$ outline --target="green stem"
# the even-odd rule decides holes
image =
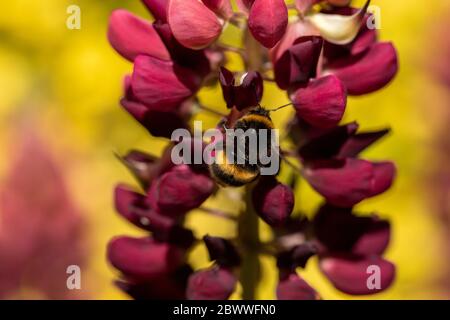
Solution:
[[[258,253],[261,245],[259,235],[258,217],[254,211],[251,199],[251,187],[247,186],[245,195],[246,207],[240,214],[238,221],[238,238],[240,246],[242,249],[242,255],[243,261],[240,270],[240,282],[243,289],[242,298],[245,300],[254,300],[256,296],[256,291],[261,275],[261,266]]]

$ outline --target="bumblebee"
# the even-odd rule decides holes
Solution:
[[[230,156],[226,154],[226,148],[217,152],[216,159],[220,159],[223,161],[217,161],[209,166],[211,175],[219,185],[226,187],[239,187],[249,183],[257,179],[260,174],[260,169],[263,165],[258,158],[257,163],[250,161],[251,156],[258,154],[258,150],[251,149],[250,142],[245,136],[243,139],[238,139]],[[235,122],[233,130],[242,129],[245,133],[249,130],[255,130],[256,133],[263,129],[268,130],[269,135],[267,139],[266,151],[270,154],[272,149],[271,144],[271,136],[274,125],[270,116],[270,112],[276,111],[292,104],[287,104],[275,109],[268,110],[259,105],[251,110]],[[238,150],[243,148],[244,146],[244,163],[238,163],[237,158]],[[257,133],[258,140],[256,145],[259,146],[259,136]]]

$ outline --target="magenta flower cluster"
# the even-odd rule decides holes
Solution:
[[[154,136],[168,138],[176,128],[190,129],[189,119],[196,112],[208,112],[196,96],[199,90],[219,83],[229,112],[220,122],[232,128],[235,122],[261,102],[265,81],[274,81],[280,89],[285,90],[297,113],[285,130],[295,149],[282,152],[283,161],[292,165],[292,159],[301,165],[292,181],[304,178],[325,200],[311,221],[300,214],[293,214],[295,183],[287,184],[280,182],[276,176],[263,176],[246,187],[247,210],[237,220],[238,230],[255,229],[253,215],[259,217],[273,229],[273,241],[264,243],[248,234],[242,234],[236,239],[227,239],[206,235],[199,240],[183,224],[183,218],[192,210],[199,209],[230,218],[226,213],[202,207],[203,202],[222,189],[210,175],[207,165],[174,165],[169,157],[175,142],[170,142],[160,159],[138,150],[130,152],[121,159],[135,176],[144,192],[138,192],[135,188],[120,184],[115,189],[115,205],[118,212],[131,223],[152,233],[145,238],[116,237],[108,245],[108,260],[121,274],[118,286],[136,299],[228,299],[240,281],[246,298],[254,298],[254,282],[248,281],[249,259],[257,259],[258,254],[269,254],[276,257],[280,281],[274,291],[279,299],[319,299],[320,295],[300,275],[311,256],[318,256],[320,269],[336,288],[346,293],[357,295],[377,293],[389,287],[395,276],[395,266],[382,257],[390,238],[390,223],[374,215],[359,215],[352,208],[365,199],[379,195],[391,187],[396,171],[392,162],[374,162],[358,157],[361,152],[388,133],[389,129],[370,132],[359,131],[357,122],[340,124],[347,105],[347,96],[368,94],[381,89],[391,81],[398,69],[396,51],[392,44],[378,41],[376,31],[366,23],[374,17],[366,11],[369,2],[361,9],[352,8],[348,0],[296,0],[294,6],[287,6],[283,0],[237,0],[238,12],[228,0],[142,0],[155,19],[153,24],[121,9],[112,12],[107,37],[116,51],[134,64],[133,74],[125,77],[124,94],[121,105]],[[193,271],[185,257],[191,248],[202,242],[206,244],[213,265],[206,269]],[[230,25],[235,25],[242,35],[242,47],[233,47],[222,43],[221,32]],[[239,54],[247,70],[232,72],[225,68],[230,54]],[[379,283],[374,287],[367,284],[369,266],[376,266],[380,271]]]

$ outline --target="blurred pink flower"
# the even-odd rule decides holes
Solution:
[[[17,146],[13,150],[12,165],[1,188],[0,207],[0,297],[5,298],[11,297],[34,298],[21,289],[30,288],[42,294],[48,299],[67,299],[85,296],[78,290],[69,290],[65,284],[69,275],[65,272],[70,265],[84,266],[86,259],[86,249],[83,242],[84,233],[82,216],[69,194],[61,170],[50,153],[46,146],[33,130],[27,128],[17,141]]]

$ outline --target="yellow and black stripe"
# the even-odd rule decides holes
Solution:
[[[217,182],[219,184],[226,187],[226,186],[237,187],[242,186],[251,182],[258,178],[260,171],[258,165],[243,164],[239,164],[229,163],[228,159],[223,151],[218,151],[217,154],[216,159],[221,159],[221,161],[217,161],[209,166],[211,175]]]

